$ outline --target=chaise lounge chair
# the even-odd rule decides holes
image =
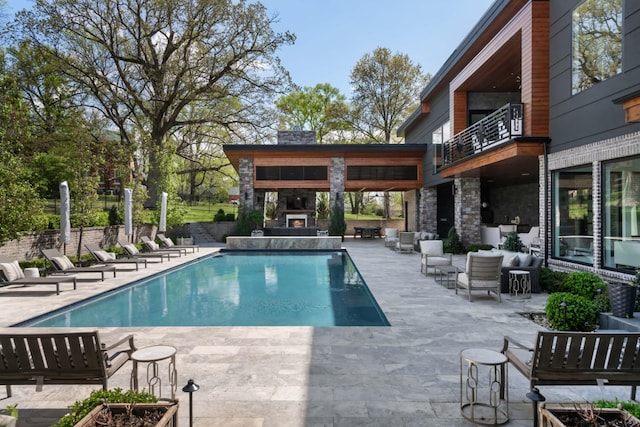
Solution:
[[[59,295],[60,291],[60,283],[67,282],[72,282],[74,291],[76,288],[76,276],[42,277],[25,277],[23,272],[19,265],[17,260],[12,260],[5,256],[0,255],[0,286],[17,285],[25,286],[34,285],[54,285],[56,288],[56,294]]]
[[[146,259],[155,258],[159,258],[162,264],[165,257],[170,261],[170,254],[163,252],[153,253],[155,252],[149,252],[141,253],[136,246],[132,243],[118,241],[118,243],[124,250],[128,258],[142,258]]]
[[[160,240],[161,244],[164,248],[170,249],[174,248],[175,249],[184,249],[185,256],[187,252],[187,249],[191,249],[194,254],[197,248],[198,252],[201,248],[197,245],[178,245],[174,244],[173,240],[160,232],[156,237]]]
[[[135,264],[135,270],[138,271],[139,269],[139,265],[143,264],[146,269],[147,265],[147,259],[143,258],[121,258],[119,259],[113,258],[104,250],[100,246],[96,244],[86,244],[85,247],[87,248],[97,261],[108,265],[127,264]]]
[[[140,236],[141,240],[149,252],[156,253],[160,253],[164,252],[170,254],[176,254],[181,258],[183,251],[182,249],[177,249],[161,248],[157,243],[152,240],[147,236]]]
[[[74,265],[67,256],[61,253],[56,249],[42,249],[41,252],[50,263],[54,270],[51,274],[65,274],[88,273],[97,273],[101,275],[101,280],[104,281],[106,272],[113,272],[113,277],[116,277],[116,267],[113,265],[105,265],[105,264],[88,267],[75,267]]]

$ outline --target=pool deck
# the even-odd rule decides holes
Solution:
[[[459,352],[468,348],[500,349],[504,335],[530,340],[541,327],[520,316],[520,312],[542,311],[546,295],[534,295],[531,300],[513,300],[503,294],[502,303],[481,293],[471,302],[464,296],[435,282],[432,274],[420,274],[420,254],[398,254],[385,247],[382,239],[346,239],[344,244],[392,325],[388,327],[224,327],[99,328],[106,343],[133,332],[137,346],[164,344],[177,347],[178,392],[180,425],[189,426],[188,395],[180,390],[191,377],[201,388],[193,395],[194,425],[199,427],[404,426],[472,426],[460,415]],[[216,247],[206,247],[193,254],[162,263],[150,262],[148,268],[138,271],[120,271],[116,279],[86,280],[93,276],[79,275],[77,291],[65,283],[59,296],[48,287],[21,289],[0,288],[0,327],[4,327],[216,251]],[[20,414],[17,426],[40,427],[52,425],[74,401],[82,399],[99,386],[44,386],[43,392],[36,392],[34,386],[13,386],[13,397],[7,399],[4,386],[0,386],[0,408],[17,403]],[[540,387],[548,403],[588,402],[603,398],[629,400],[629,387],[595,387]],[[509,370],[509,426],[531,426],[533,418],[532,403],[525,397],[529,382],[514,369]],[[110,380],[110,387],[129,388],[131,364],[120,369]],[[464,256],[454,256],[454,264],[464,266]]]

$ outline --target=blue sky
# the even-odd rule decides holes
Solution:
[[[279,54],[283,64],[289,71],[294,82],[301,86],[314,86],[319,83],[328,83],[338,88],[345,96],[350,97],[349,78],[350,72],[361,57],[379,47],[386,47],[392,51],[406,54],[416,63],[420,64],[425,72],[434,75],[495,0],[262,0],[270,14],[275,13],[279,14],[279,22],[274,26],[277,31],[291,31],[298,37],[294,45],[283,48]],[[29,0],[7,0],[9,14],[33,4]]]

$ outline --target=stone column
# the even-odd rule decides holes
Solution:
[[[437,187],[431,187],[427,188],[421,188],[419,191],[419,205],[418,209],[419,213],[419,230],[422,231],[437,233]],[[447,236],[440,236],[441,238],[445,238]]]
[[[332,157],[330,165],[330,209],[332,209],[337,202],[344,212],[344,189],[345,173],[344,158],[340,157]]]
[[[480,213],[481,207],[481,187],[479,178],[474,177],[472,178],[456,178],[454,183],[455,195],[455,208],[454,206],[455,216],[454,223],[459,237],[465,247],[470,244],[479,244],[481,240],[480,237],[480,229],[481,217]]]
[[[250,210],[253,210],[255,205],[254,194],[254,166],[253,158],[241,158],[239,161],[239,168],[238,172],[239,176],[239,201],[240,205]]]

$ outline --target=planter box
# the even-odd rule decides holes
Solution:
[[[176,239],[176,243],[178,246],[183,245],[193,245],[193,238],[191,237],[179,237]]]
[[[159,409],[166,411],[158,423],[155,424],[155,427],[177,427],[178,423],[178,400],[165,403],[147,403],[127,404],[121,403],[108,405],[110,412],[115,415],[125,413],[129,407],[133,406],[132,412],[136,415],[141,416],[147,411]],[[75,424],[75,427],[92,427],[96,426],[95,417],[103,410],[103,406],[97,406],[81,420]]]
[[[574,416],[579,417],[578,413],[587,414],[591,411],[607,421],[620,420],[624,420],[624,424],[619,424],[629,427],[640,427],[640,420],[623,410],[603,408],[593,408],[589,405],[584,405],[578,409],[566,407],[548,407],[542,404],[539,408],[539,427],[572,427],[576,425]],[[599,424],[587,424],[591,426],[598,426],[619,425],[617,424],[606,424],[603,422]],[[574,421],[567,420],[567,417],[571,417]]]

